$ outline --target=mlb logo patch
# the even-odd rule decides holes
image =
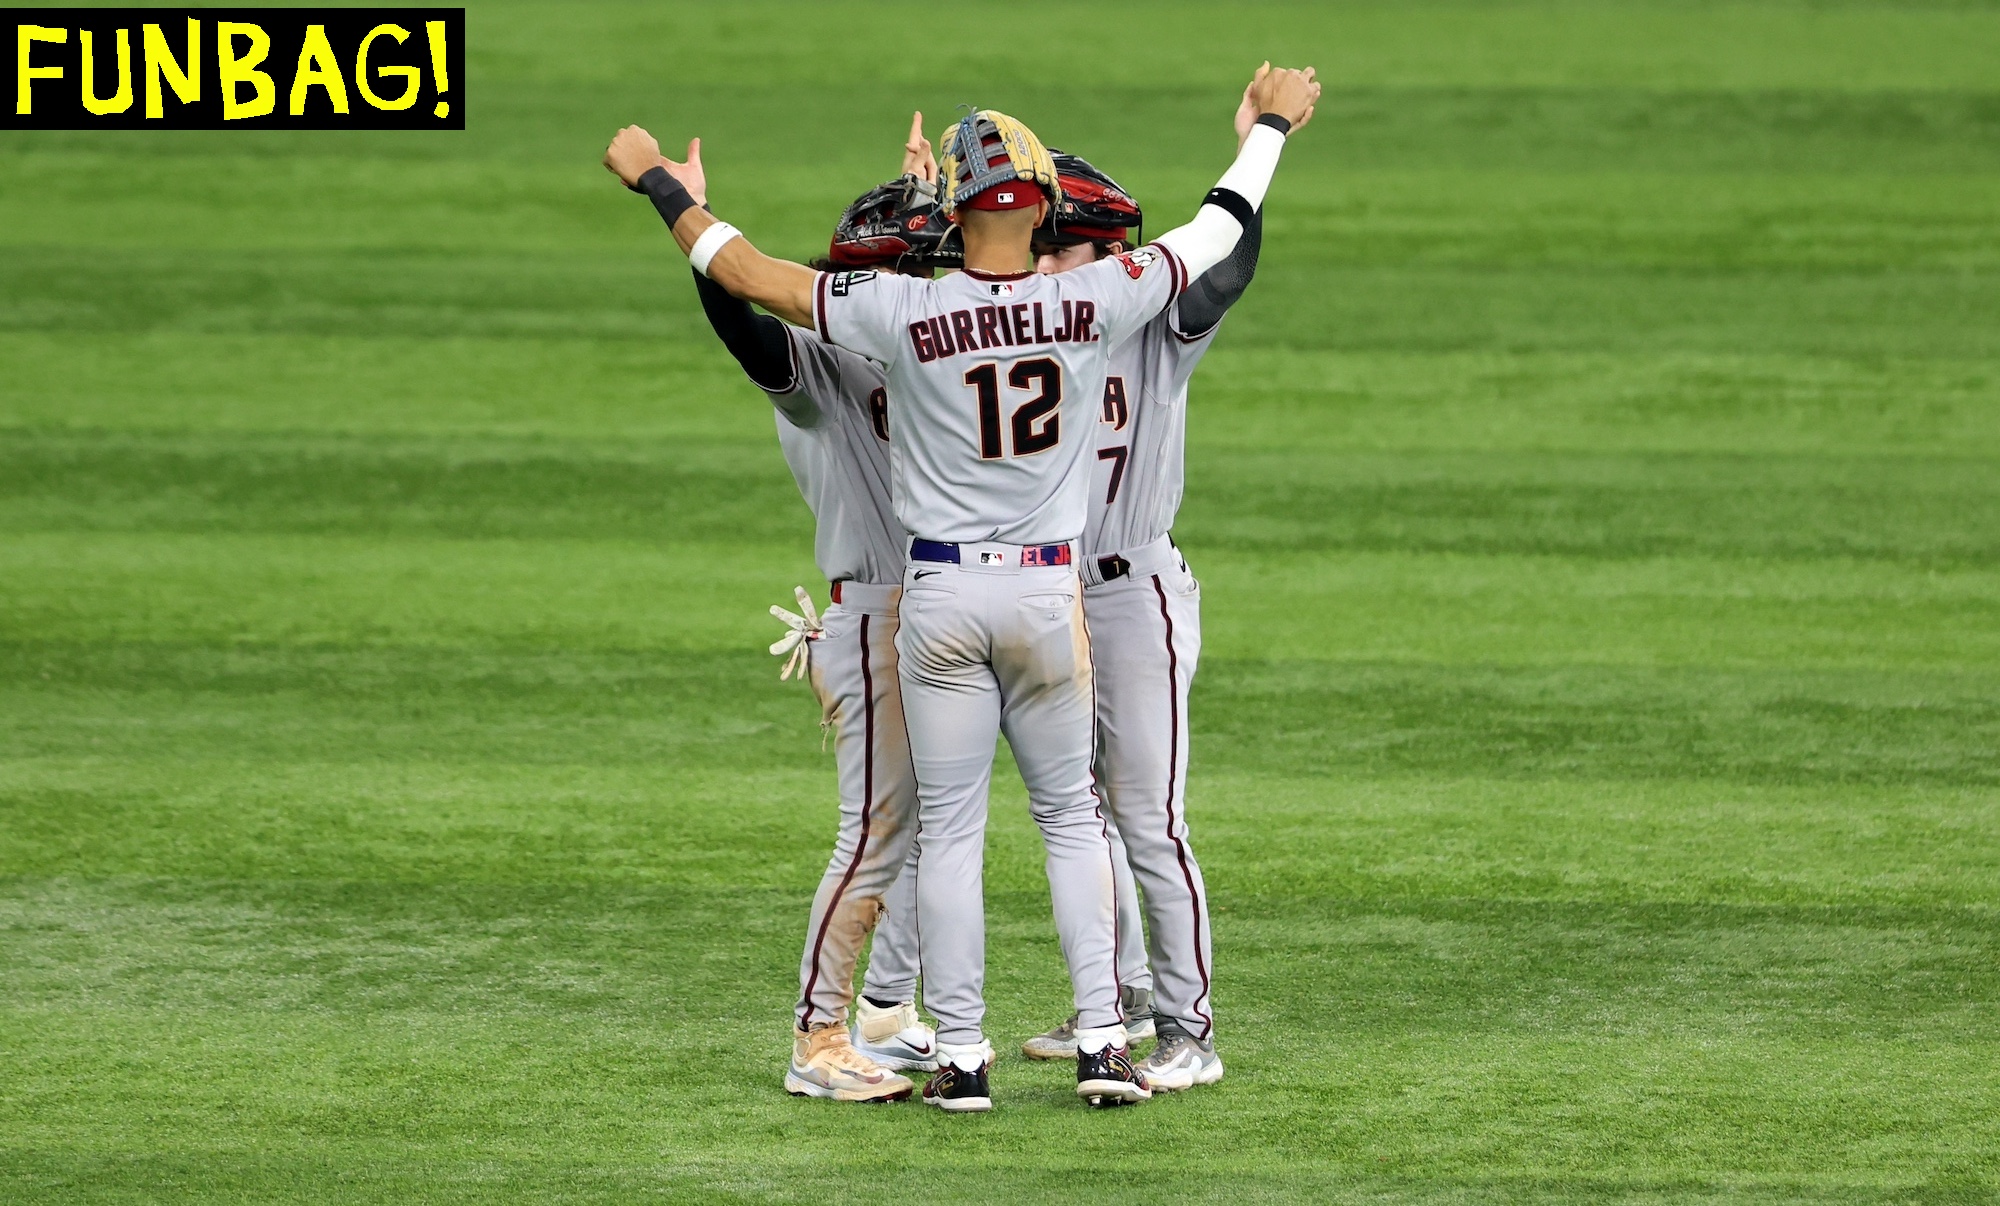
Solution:
[[[990,295],[996,297],[1011,297],[1014,293],[1014,284],[1002,282],[989,284]]]
[[[1015,199],[1015,194],[1011,191],[1000,191],[995,193],[995,199],[998,204],[1007,205],[1013,204]]]
[[[1004,553],[995,551],[983,551],[979,554],[980,564],[985,565],[999,565],[1004,564]]]

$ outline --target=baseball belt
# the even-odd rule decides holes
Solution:
[[[1073,562],[1070,543],[1021,546],[986,544],[963,546],[956,543],[931,541],[919,538],[911,541],[910,556],[912,560],[953,564],[973,564],[985,566],[1005,566],[1009,562],[1008,551],[1015,550],[1015,564],[1026,568],[1067,566]],[[963,557],[962,552],[972,554]]]
[[[1096,586],[1127,577],[1138,578],[1148,577],[1185,564],[1170,536],[1164,535],[1142,545],[1111,553],[1082,559],[1081,575],[1086,587]]]

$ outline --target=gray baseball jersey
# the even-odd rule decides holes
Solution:
[[[887,366],[894,511],[910,534],[935,541],[1046,544],[1078,539],[1086,527],[1095,428],[1105,388],[1106,350],[1126,342],[1162,312],[1187,283],[1178,257],[1167,248],[1149,245],[1061,275],[954,273],[934,281],[864,271],[819,275],[815,292],[815,318],[821,338]]]
[[[816,520],[815,559],[826,580],[888,585],[901,583],[908,540],[891,507],[888,408],[882,367],[801,329],[788,326],[794,369],[791,389],[772,393],[782,451],[802,494]]]
[[[1113,353],[1103,391],[1091,485],[1090,510],[1083,546],[1084,555],[1093,557],[1141,547],[1171,531],[1184,490],[1186,408],[1189,382],[1198,362],[1212,344],[1219,324],[1194,337],[1183,336],[1175,329],[1173,309],[1158,316]]]

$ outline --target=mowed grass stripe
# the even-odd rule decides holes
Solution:
[[[1196,564],[1214,615],[1204,629],[1213,656],[1525,665],[1609,663],[1943,671],[2000,665],[2000,575],[1985,567],[1949,570],[1875,561],[1752,561],[1685,556],[1616,561],[1549,556],[1247,551],[1202,554]],[[752,650],[769,641],[769,600],[815,578],[804,548],[722,542],[663,546],[622,541],[404,539],[393,543],[350,536],[58,532],[0,540],[0,612],[17,638],[66,642],[264,643],[576,650]]]
[[[2000,457],[2000,363],[1990,355],[1827,358],[1793,353],[1583,349],[1315,350],[1261,346],[1254,290],[1195,375],[1190,447],[1262,454],[1380,452],[1697,452],[1715,455],[1919,456],[1990,461]],[[768,448],[773,420],[767,400],[708,342],[468,338],[438,339],[157,334],[111,337],[0,333],[0,346],[18,372],[18,392],[6,398],[5,444],[67,430],[81,437],[178,435],[224,447],[298,440],[305,451],[323,451],[327,436],[344,436],[388,450],[448,442],[462,455],[489,455],[508,440],[532,439],[568,454],[627,460],[672,441],[739,440],[746,449]],[[1186,500],[1191,515],[1205,505],[1199,492]],[[1344,464],[1343,476],[1378,471]]]
[[[1282,947],[1297,952],[1292,973],[1312,1008],[1248,1007],[1245,1022],[1288,1032],[1264,1045],[1263,1060],[1308,1047],[1296,1034],[1317,1025],[1359,1047],[1456,1035],[1468,1041],[1591,1041],[1605,1024],[1641,1043],[1707,1030],[1721,1039],[1819,1044],[1834,1039],[1958,1046],[1993,1041],[1995,936],[1976,911],[1939,908],[1804,907],[1346,899],[1307,906],[1231,893],[1217,926],[1244,954],[1237,992],[1270,1003]],[[439,1027],[472,1010],[504,1026],[581,1013],[612,1027],[655,1024],[664,1013],[704,1009],[716,1024],[754,1025],[757,1009],[782,1008],[788,985],[750,960],[718,958],[702,932],[738,916],[744,935],[774,942],[795,929],[796,893],[757,891],[727,905],[710,895],[640,884],[543,888],[304,881],[278,885],[125,881],[7,893],[0,910],[18,953],[20,1008],[40,1025],[61,1025],[65,1010],[104,1015],[142,1026],[148,1009],[264,1015],[281,1027],[283,1011],[363,1012]],[[1043,903],[1036,894],[1000,891],[993,898],[995,942],[1022,971],[995,994],[1002,1025],[1015,1028],[1061,986],[1060,960],[1038,922]],[[671,1028],[652,1043],[694,1049],[701,1040]],[[1619,1023],[1636,1009],[1652,1015],[1641,1029]],[[748,1066],[755,1053],[716,1054]]]
[[[2000,559],[2000,477],[1984,458],[1742,456],[1242,453],[1214,450],[1203,455],[1193,486],[1200,498],[1175,533],[1184,547],[1411,550],[1629,557],[1684,553],[1790,558],[1863,557],[1938,565],[1991,565]],[[810,522],[781,463],[773,465],[766,440],[690,439],[620,450],[554,447],[542,442],[409,441],[144,438],[26,432],[0,447],[0,512],[13,530],[141,530],[203,532],[391,533],[445,537],[615,538],[666,543],[682,532],[729,532],[759,544],[800,539]]]
[[[620,883],[729,901],[737,888],[803,901],[825,859],[834,821],[825,803],[826,760],[807,761],[801,740],[746,774],[716,767],[760,755],[766,742],[728,732],[708,739],[722,757],[706,757],[695,739],[659,744],[646,764],[488,759],[472,767],[405,748],[333,761],[301,740],[287,759],[258,748],[201,758],[145,750],[111,758],[14,756],[6,772],[7,854],[29,896],[44,877],[76,885],[117,876],[158,880],[162,890],[229,895],[235,882],[266,892],[311,881],[413,885],[490,884],[525,901],[552,884]],[[1843,911],[1990,921],[2000,798],[1988,787],[1507,779],[1412,774],[1336,779],[1222,767],[1195,770],[1189,816],[1220,902],[1265,913],[1345,901],[1447,901],[1795,909],[1797,924],[1842,924]],[[987,887],[1045,903],[1040,847],[1017,784],[996,794]],[[785,980],[783,963],[719,938],[731,955],[754,959],[775,984]],[[1033,909],[1010,922],[1053,942],[1049,917]],[[1240,975],[1257,974],[1262,958],[1223,959]],[[598,752],[582,739],[578,760]]]
[[[1562,666],[1520,667],[1210,659],[1201,669],[1194,714],[1198,766],[1286,776],[1495,775],[1533,780],[1697,780],[1747,784],[2000,785],[2000,674]],[[797,766],[820,766],[799,747],[814,718],[811,697],[769,681],[761,654],[641,652],[556,655],[398,646],[359,649],[34,643],[0,646],[0,665],[18,686],[0,689],[22,712],[0,744],[9,757],[173,757],[178,750],[227,751],[234,758],[368,761],[412,757],[465,767],[496,759],[512,764],[640,765],[721,754]]]
[[[1563,456],[1559,454],[1240,454],[1211,450],[1197,466],[1192,489],[1202,500],[1175,531],[1183,548],[1327,548],[1626,557],[1677,554],[1763,558],[1877,558],[1937,566],[1990,566],[2000,559],[2000,478],[1986,459],[1905,457],[1826,460],[1796,456]],[[153,440],[21,434],[0,449],[0,512],[12,530],[133,530],[529,538],[621,538],[646,542],[740,538],[763,544],[800,539],[810,521],[782,464],[773,464],[765,441],[716,440],[628,450],[621,456],[535,444],[407,444],[270,440]]]

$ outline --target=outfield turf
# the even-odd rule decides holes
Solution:
[[[717,7],[474,6],[466,134],[0,134],[0,1198],[9,1201],[1257,1200],[1977,1203],[2000,1199],[2000,16],[1991,4],[1023,5],[855,9],[739,0]],[[777,254],[813,254],[843,202],[891,171],[913,106],[937,129],[961,100],[1003,107],[1130,184],[1165,230],[1226,164],[1236,91],[1263,56],[1319,65],[1329,91],[1272,190],[1263,270],[1195,381],[1183,544],[1207,591],[1189,812],[1213,894],[1222,1085],[1111,1114],[1084,1110],[1061,1068],[1010,1054],[1068,1008],[1035,836],[1011,770],[996,794],[987,883],[997,1112],[979,1119],[791,1100],[779,1088],[805,911],[833,833],[833,774],[807,693],[777,680],[765,607],[811,579],[810,522],[777,455],[768,406],[712,341],[658,220],[595,163],[619,124],[706,138],[715,205]]]

